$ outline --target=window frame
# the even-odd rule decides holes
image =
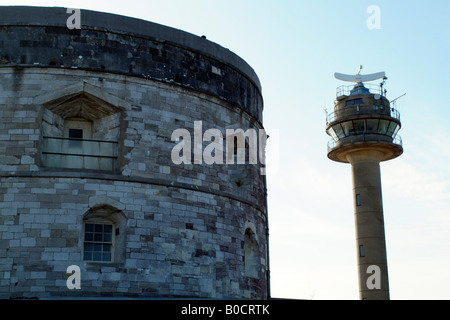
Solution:
[[[92,263],[114,263],[115,259],[115,242],[116,238],[115,225],[113,222],[104,220],[88,220],[83,222],[83,230],[82,253],[82,261]],[[100,225],[111,225],[111,242],[102,241],[86,240],[86,224]],[[85,257],[85,244],[111,244],[110,255],[110,260],[87,260]],[[101,253],[104,254],[103,247]],[[92,233],[95,234],[95,231]],[[104,235],[104,232],[101,233]],[[93,254],[92,257],[93,259]]]

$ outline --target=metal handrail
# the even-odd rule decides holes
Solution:
[[[374,142],[388,142],[385,140],[380,139],[378,140],[374,139],[374,136],[387,137],[392,138],[392,141],[389,142],[400,146],[403,147],[402,139],[401,136],[397,135],[394,137],[387,135],[378,134],[374,133],[369,133],[360,131],[352,134],[343,139],[346,139],[352,136],[358,136],[358,142],[362,141],[367,142],[367,141]],[[328,146],[328,151],[332,150],[332,149],[336,148],[338,142],[342,140],[342,139],[337,140],[331,139],[328,143],[327,148]],[[365,137],[370,136],[369,139]]]
[[[116,141],[110,141],[94,139],[82,139],[78,138],[62,137],[55,137],[45,136],[42,138],[47,139],[65,140],[74,141],[83,141],[96,142],[107,143],[118,144],[118,142]]]
[[[48,149],[46,144],[44,142],[44,147],[42,151],[43,154],[65,155],[70,156],[70,155],[77,156],[91,157],[106,158],[117,158],[117,149],[118,141],[107,141],[95,139],[83,139],[75,138],[55,137],[43,136],[44,141],[52,140],[56,140],[67,141],[78,142],[82,144],[94,144],[98,147],[102,145],[110,144],[114,145],[112,147],[111,154],[107,155],[101,154],[99,149],[95,150],[98,152],[97,154],[93,153],[87,153],[80,145],[77,149],[78,153],[70,152],[64,152],[66,151],[62,144],[56,145],[58,146],[51,149],[58,149],[58,151]],[[92,146],[90,152],[94,151]],[[67,145],[64,146],[67,147]]]
[[[343,85],[336,88],[336,95],[337,97],[344,96],[348,96],[352,93],[351,92],[355,87],[355,85]],[[364,88],[368,89],[371,94],[378,94],[383,95],[382,89],[383,88],[378,85],[364,83]]]
[[[115,170],[117,165],[118,157],[118,141],[108,141],[89,139],[66,138],[60,137],[52,137],[44,136],[41,153],[42,155],[42,162],[44,166],[66,168],[109,170]]]
[[[333,122],[342,117],[365,115],[373,115],[371,114],[379,115],[383,115],[391,117],[396,119],[400,122],[400,112],[393,107],[377,105],[369,104],[359,104],[357,105],[347,106],[340,110],[334,112],[327,115],[326,123],[328,124]],[[386,113],[389,112],[389,114]]]
[[[67,156],[77,156],[95,158],[116,159],[119,158],[116,156],[108,156],[92,154],[88,154],[72,153],[55,152],[51,152],[43,151],[42,154],[54,155]]]

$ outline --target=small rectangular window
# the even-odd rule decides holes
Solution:
[[[83,255],[85,261],[99,261],[108,262],[112,261],[112,237],[113,239],[112,230],[113,230],[112,225],[108,224],[101,224],[85,223],[84,244],[84,251]]]
[[[364,257],[364,247],[365,246],[361,245],[359,247],[359,255],[360,257]]]
[[[77,140],[82,140],[83,138],[83,130],[81,129],[71,129],[70,127],[69,132],[69,141],[69,148],[81,148],[81,141],[76,141]],[[75,141],[72,139],[76,139]]]
[[[361,206],[361,203],[360,194],[356,194],[356,206]]]
[[[69,129],[69,138],[76,139],[83,139],[83,130],[81,129]]]
[[[362,102],[363,102],[361,98],[359,99],[355,99],[346,101],[346,106],[354,105],[358,104],[362,104]]]

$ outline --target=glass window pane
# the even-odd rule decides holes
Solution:
[[[343,131],[340,125],[338,124],[334,126],[333,127],[333,128],[335,132],[338,137],[339,138],[343,138],[345,136]]]
[[[95,232],[101,232],[99,233],[103,232],[103,225],[99,224],[95,224]]]
[[[112,234],[104,234],[103,241],[104,242],[112,242]]]
[[[85,241],[93,241],[93,233],[85,233]]]
[[[102,251],[102,244],[93,244],[93,248],[94,252],[98,252]]]
[[[93,255],[93,259],[91,260],[96,261],[102,261],[101,258],[102,258],[102,254],[100,253],[94,252]]]
[[[398,124],[392,136],[395,137],[400,129],[400,127]]]
[[[112,225],[104,225],[104,233],[112,233]]]
[[[111,248],[112,246],[108,244],[104,244],[103,247],[103,252],[111,252]]]
[[[111,253],[103,253],[102,256],[102,261],[111,261]]]
[[[93,232],[94,225],[92,224],[86,223],[85,226],[85,232]]]
[[[84,246],[84,250],[85,252],[89,251],[93,251],[93,245],[89,243],[85,243]]]
[[[364,132],[365,132],[365,120],[355,120],[353,121],[355,132],[356,134],[360,134]]]
[[[397,123],[393,122],[391,122],[389,126],[387,131],[387,135],[392,136],[397,126]]]
[[[98,233],[94,234],[94,241],[98,242],[102,242],[102,233]]]
[[[354,130],[352,121],[348,121],[343,123],[342,122],[342,127],[344,130],[344,132],[345,136],[349,136],[349,135],[353,134]]]
[[[330,127],[327,132],[336,142],[338,139],[338,138],[332,127]]]
[[[387,120],[380,120],[378,131],[379,134],[386,134],[387,129],[389,125],[389,121]]]
[[[377,133],[377,131],[379,120],[377,119],[367,119],[367,132],[370,133]]]

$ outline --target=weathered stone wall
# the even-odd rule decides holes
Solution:
[[[81,178],[27,177],[11,177],[1,179],[1,189],[3,194],[0,251],[2,255],[0,276],[2,298],[68,296],[75,295],[86,296],[117,295],[145,297],[259,298],[264,298],[265,283],[260,280],[257,286],[253,285],[254,280],[244,277],[243,248],[246,221],[253,221],[259,228],[260,242],[265,239],[264,216],[255,208],[233,199],[203,192],[180,188],[160,186],[144,183]],[[125,261],[121,263],[84,262],[81,257],[83,216],[89,209],[89,200],[98,195],[103,195],[124,205],[123,213],[127,216]],[[71,265],[81,266],[81,290],[68,290],[66,286],[66,268]],[[261,243],[261,256],[264,257],[264,243]],[[266,264],[264,259],[261,268]]]
[[[51,25],[35,28],[6,26],[0,29],[1,55],[9,60],[0,67],[0,298],[72,296],[192,297],[215,298],[267,298],[267,222],[265,181],[260,172],[261,165],[175,164],[171,161],[171,150],[177,143],[171,140],[172,131],[184,127],[193,134],[194,121],[202,121],[204,131],[215,127],[225,133],[226,128],[261,129],[262,100],[258,87],[235,67],[181,46],[173,48],[194,60],[183,61],[187,70],[193,62],[206,66],[204,70],[198,69],[182,83],[141,76],[134,72],[112,69],[121,65],[98,54],[111,47],[111,54],[129,50],[137,40],[128,35],[119,35],[128,41],[125,46],[120,40],[115,47],[110,43],[97,51],[98,43],[88,49],[82,44],[92,38],[84,31],[75,37],[58,26],[53,45],[70,42],[75,50],[92,50],[92,62],[96,56],[100,65],[63,66],[44,66],[47,58],[45,27],[55,31]],[[118,137],[118,168],[112,171],[84,170],[46,167],[42,166],[42,146],[45,135],[61,136],[64,117],[80,102],[84,108],[81,112],[96,121],[95,129],[102,138]],[[90,262],[83,259],[83,224],[95,210],[111,210],[112,219],[121,230],[117,233],[116,256],[112,262]],[[249,228],[255,235],[259,270],[251,276],[246,275],[244,242]],[[77,264],[81,269],[81,289],[68,290],[66,268]],[[170,56],[165,65],[178,71],[182,63],[171,55],[171,49],[164,44],[156,56]],[[224,77],[217,83],[213,81],[207,61],[217,64],[230,78]],[[250,101],[234,91],[236,82],[251,88]],[[128,61],[144,61],[142,53],[135,51]],[[33,41],[36,50],[28,50],[22,41]],[[100,122],[95,119],[95,110],[104,115]],[[39,65],[22,65],[33,62],[34,57],[39,58]],[[149,72],[159,67],[147,66]],[[25,56],[26,61],[13,59]],[[203,87],[198,79],[205,79]],[[244,185],[236,183],[238,178]]]
[[[261,88],[257,76],[248,64],[230,51],[201,37],[146,21],[85,10],[81,10],[81,29],[68,29],[65,22],[69,16],[64,8],[6,7],[0,7],[1,32],[0,37],[0,65],[28,65],[61,68],[72,68],[99,71],[105,71],[170,82],[220,97],[248,112],[258,121],[262,121],[262,107]]]

